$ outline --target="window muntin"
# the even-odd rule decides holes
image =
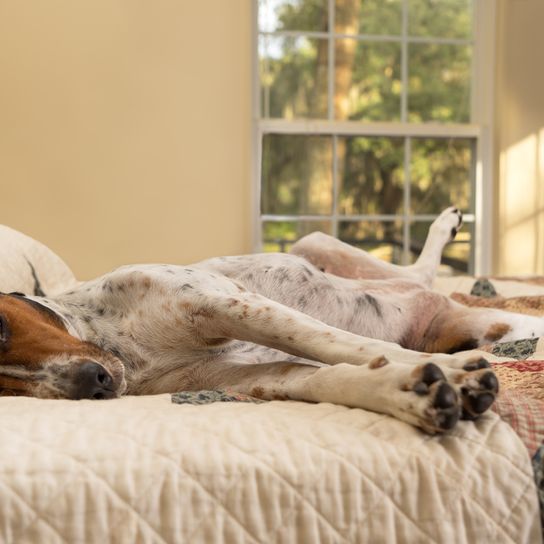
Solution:
[[[266,250],[288,249],[289,244],[313,226],[372,251],[381,253],[392,262],[410,263],[421,246],[420,233],[443,208],[455,202],[464,210],[466,227],[448,250],[455,270],[472,272],[474,266],[476,170],[480,133],[470,124],[473,99],[473,6],[470,0],[259,0],[259,85],[260,117],[258,133],[261,162],[260,236]],[[442,123],[443,130],[425,132],[426,123]],[[415,138],[412,127],[423,127]],[[376,130],[381,122],[392,128]]]

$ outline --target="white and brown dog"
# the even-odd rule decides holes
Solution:
[[[227,388],[265,399],[292,399],[315,402],[330,402],[389,414],[434,434],[452,428],[460,417],[475,418],[490,408],[498,390],[498,381],[484,358],[449,354],[500,339],[509,340],[544,334],[544,319],[495,310],[467,308],[430,290],[444,245],[455,235],[461,223],[461,213],[450,207],[434,222],[420,258],[408,268],[390,265],[324,234],[314,233],[300,240],[289,254],[262,254],[211,259],[191,266],[149,265],[124,267],[53,298],[12,294],[0,296],[0,393],[46,398],[103,399],[128,394],[149,394],[190,390]]]

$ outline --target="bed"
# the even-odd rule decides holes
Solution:
[[[533,379],[520,383],[506,372],[541,374],[539,361],[544,360],[544,347],[536,341],[525,347],[508,346],[526,359],[516,364],[512,356],[491,358],[511,365],[502,367],[507,387],[495,410],[474,423],[465,421],[445,436],[431,437],[399,421],[375,413],[333,405],[281,401],[263,402],[231,392],[208,391],[93,401],[44,400],[19,397],[0,397],[0,542],[117,542],[269,542],[392,542],[486,542],[541,543],[539,496],[540,449],[543,437],[542,406]],[[7,227],[0,227],[0,290],[33,293],[38,287],[50,295],[78,283],[66,264],[45,246]],[[466,285],[454,284],[453,290],[469,295],[475,280],[467,280]],[[504,347],[490,346],[489,351],[504,355]],[[446,291],[453,287],[445,283],[437,288]],[[515,369],[519,363],[533,370]],[[516,395],[524,405],[521,413]],[[527,295],[527,283],[520,290]]]

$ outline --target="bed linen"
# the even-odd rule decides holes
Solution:
[[[390,417],[329,404],[217,402],[200,406],[172,404],[169,394],[98,402],[47,401],[28,398],[2,398],[0,405],[0,431],[3,438],[0,453],[0,542],[269,542],[428,542],[463,543],[486,542],[540,542],[538,507],[531,465],[524,446],[511,427],[492,412],[475,423],[464,423],[444,437],[431,437]]]

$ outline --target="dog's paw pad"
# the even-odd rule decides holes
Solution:
[[[463,224],[463,220],[462,219],[463,217],[461,211],[457,208],[453,208],[452,212],[456,217],[457,224],[456,225],[452,227],[450,241],[453,241],[460,230]]]
[[[445,381],[445,376],[441,369],[434,363],[430,362],[420,367],[416,368],[413,374],[415,381],[412,385],[408,385],[403,388],[406,390],[411,390],[420,395],[425,395],[429,393],[429,387],[437,381]]]
[[[452,428],[458,421],[460,414],[460,407],[459,398],[455,388],[446,381],[446,377],[442,369],[434,363],[430,362],[414,368],[411,374],[412,381],[403,386],[403,390],[414,392],[423,402],[420,418],[420,425],[423,429],[432,434],[444,432]]]
[[[435,389],[433,398],[431,408],[427,410],[427,415],[430,419],[434,428],[435,432],[442,432],[453,428],[459,419],[460,415],[459,408],[458,396],[454,388],[445,381],[433,387]]]
[[[463,370],[469,371],[473,371],[478,370],[485,368],[490,368],[490,364],[487,360],[483,358],[476,359],[478,360],[468,362],[463,366]]]
[[[471,420],[476,418],[489,409],[495,400],[499,390],[499,383],[495,374],[491,371],[482,369],[478,371],[469,372],[463,380],[463,384],[460,389],[462,404],[462,418]],[[472,375],[477,373],[477,377]]]

